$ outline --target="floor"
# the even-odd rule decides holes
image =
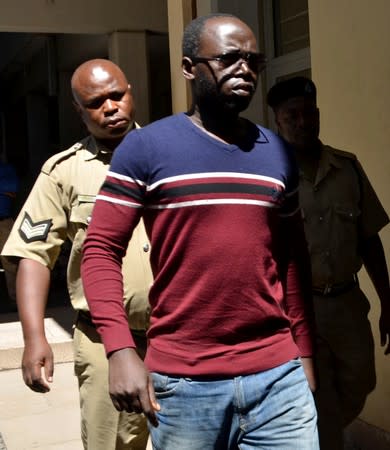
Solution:
[[[21,328],[16,313],[0,313],[0,450],[82,450],[82,445],[80,440],[79,411],[77,381],[73,374],[73,356],[71,340],[71,324],[73,320],[73,310],[69,307],[62,306],[48,309],[45,324],[48,340],[52,345],[56,362],[52,390],[46,394],[39,394],[32,391],[25,386],[21,374],[20,366],[23,344]]]

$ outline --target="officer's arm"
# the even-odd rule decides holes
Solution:
[[[389,276],[383,246],[380,238],[378,234],[373,235],[375,236],[363,240],[360,244],[361,255],[368,274],[373,284],[381,303],[381,313],[379,325],[382,346],[387,346],[385,350],[385,354],[390,354],[390,291]]]
[[[50,269],[39,262],[29,259],[22,258],[19,263],[16,285],[18,310],[22,326],[25,345],[22,362],[22,369],[24,382],[31,389],[37,392],[48,392],[50,389],[48,382],[52,381],[53,372],[54,368],[53,363],[53,354],[45,335],[44,322],[44,318],[50,283]]]

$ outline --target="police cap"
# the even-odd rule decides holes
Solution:
[[[277,83],[270,89],[267,95],[267,102],[270,107],[274,108],[278,106],[283,102],[291,98],[304,96],[310,98],[316,102],[316,88],[314,83],[308,78],[301,76],[297,76]]]

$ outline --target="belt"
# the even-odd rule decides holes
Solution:
[[[334,297],[350,291],[359,284],[357,275],[355,274],[351,279],[344,282],[331,284],[327,284],[322,287],[312,287],[312,291],[314,294],[326,297]]]
[[[91,327],[96,328],[94,322],[93,324],[92,318],[90,312],[82,310],[78,310],[77,313],[77,318],[76,322],[80,322]],[[131,330],[133,337],[136,336],[143,338],[145,338],[146,334],[146,330],[137,330],[131,329]]]
[[[12,216],[2,216],[4,217],[0,217],[0,221],[5,220],[10,218]]]
[[[89,312],[88,311],[78,310],[77,315],[77,321],[79,321],[89,326],[94,327],[95,327],[94,322],[93,324],[92,318]]]

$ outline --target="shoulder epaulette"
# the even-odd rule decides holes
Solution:
[[[335,154],[338,156],[339,156],[354,160],[357,160],[357,158],[355,154],[347,151],[336,149],[332,147],[328,146],[325,146],[329,149]]]
[[[61,152],[55,154],[48,159],[43,165],[41,171],[46,174],[50,174],[56,165],[72,156],[73,155],[79,150],[84,147],[83,141],[75,143],[72,147],[68,149]]]

